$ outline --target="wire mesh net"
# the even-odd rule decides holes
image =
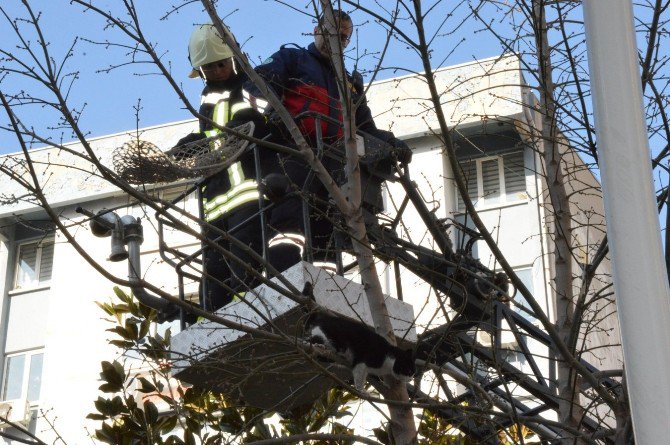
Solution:
[[[119,176],[131,184],[141,184],[176,181],[176,180],[211,176],[228,167],[232,164],[242,155],[249,145],[249,141],[230,134],[223,133],[216,136],[183,144],[164,152],[151,142],[135,139],[124,144],[113,152],[113,166]],[[249,122],[233,129],[237,132],[249,136],[253,134],[254,122]]]

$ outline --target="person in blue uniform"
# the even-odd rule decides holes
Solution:
[[[274,90],[290,114],[295,117],[306,111],[312,111],[331,118],[338,123],[320,120],[320,128],[323,139],[326,143],[335,143],[343,135],[343,119],[342,106],[339,97],[337,76],[331,61],[331,53],[322,16],[314,30],[314,41],[306,48],[284,45],[263,63],[255,68]],[[311,177],[309,168],[301,159],[284,157],[280,166],[295,187],[303,191],[303,199],[310,196],[316,199],[310,202],[311,211],[310,224],[314,264],[334,270],[334,259],[332,210],[328,204],[328,193],[318,179]],[[305,232],[302,214],[302,201],[298,196],[284,201],[270,215],[270,225],[275,233],[269,243],[269,258],[273,266],[280,271],[284,270],[304,258]],[[346,74],[346,83],[352,94],[353,102],[359,104],[355,113],[355,121],[357,128],[391,145],[396,160],[407,164],[411,159],[412,151],[408,146],[389,132],[377,128],[364,95],[363,80],[359,73]],[[349,44],[354,28],[352,20],[344,11],[335,10],[336,28],[342,50]],[[311,147],[316,147],[317,121],[312,115],[295,121]],[[324,157],[322,161],[337,183],[344,183],[343,162]],[[260,104],[265,105],[263,94],[253,83],[247,82],[244,87]],[[273,126],[275,137],[286,143],[290,143],[281,126]],[[270,116],[272,111],[265,110]]]

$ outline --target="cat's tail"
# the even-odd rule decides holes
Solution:
[[[310,314],[315,310],[316,304],[316,300],[313,292],[314,288],[311,282],[306,281],[302,290],[301,295],[308,298],[310,302],[308,302],[302,306],[302,310],[303,314],[309,318]]]
[[[314,290],[313,284],[310,282],[306,281],[304,285],[303,289],[301,293],[303,296],[308,297],[311,301],[316,302],[315,297],[313,292]]]
[[[315,311],[315,305],[311,305],[307,304],[302,306],[302,310],[303,314],[302,319],[303,333],[303,337],[309,335],[308,333],[314,323]],[[314,288],[311,282],[306,281],[304,285],[303,289],[301,293],[303,296],[308,297],[310,301],[316,304],[315,296],[313,292]]]

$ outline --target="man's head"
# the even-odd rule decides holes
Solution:
[[[201,77],[207,81],[223,81],[229,79],[234,72],[233,59],[233,53],[229,46],[224,42],[214,26],[210,24],[196,26],[190,37],[189,44],[189,59],[193,68],[188,77],[194,78]]]
[[[336,33],[339,33],[340,44],[342,49],[346,48],[351,38],[353,31],[353,24],[352,20],[348,14],[340,10],[333,10],[335,21],[334,28]],[[327,57],[331,53],[327,35],[328,31],[329,25],[326,21],[325,15],[322,14],[317,25],[314,29],[315,44],[320,53]]]

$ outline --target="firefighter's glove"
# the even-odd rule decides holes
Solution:
[[[395,140],[394,147],[392,151],[392,156],[399,162],[403,164],[407,164],[411,162],[413,152],[409,146],[405,142],[400,140]]]
[[[354,90],[357,94],[362,95],[364,92],[364,81],[362,76],[360,72],[359,72],[355,70],[354,71],[351,76],[351,80],[352,86]]]
[[[271,173],[263,178],[259,186],[261,193],[265,195],[268,199],[274,203],[281,201],[290,191],[290,181],[288,177],[282,174],[276,173]]]

